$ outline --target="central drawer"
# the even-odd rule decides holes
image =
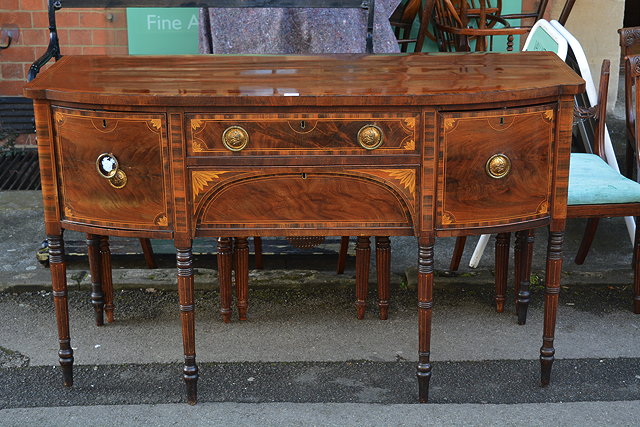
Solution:
[[[417,131],[419,114],[405,112],[397,113],[368,112],[364,113],[302,113],[260,114],[185,114],[189,156],[260,155],[311,155],[344,154],[348,155],[387,152],[402,154],[410,154],[416,152]]]

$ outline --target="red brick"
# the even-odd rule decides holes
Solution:
[[[110,28],[114,27],[114,23],[107,20],[107,15],[108,13],[103,10],[101,11],[90,11],[84,12],[80,15],[79,19],[79,23],[80,27],[85,28]]]
[[[85,55],[105,55],[108,53],[106,47],[105,47],[86,46],[82,48],[82,54]]]
[[[18,10],[20,9],[18,0],[2,0],[2,2],[0,6],[0,10],[7,10],[12,11]]]
[[[71,29],[67,31],[68,35],[68,40],[67,45],[79,45],[83,46],[92,45],[92,36],[93,30],[79,29]]]
[[[79,12],[76,10],[62,9],[56,13],[56,21],[57,27],[62,28],[74,28],[78,27],[79,21]]]
[[[128,53],[128,46],[111,46],[113,47],[109,47],[108,54],[113,55],[127,55]]]
[[[13,24],[21,28],[32,28],[32,17],[30,12],[11,11],[13,12],[3,12],[2,21],[2,25],[9,25]]]
[[[125,28],[125,30],[118,30],[114,31],[115,35],[115,43],[113,44],[120,46],[128,46],[128,32]]]
[[[48,13],[45,11],[34,11],[33,13],[32,11],[33,28],[48,28]]]
[[[81,55],[82,53],[83,47],[81,46],[71,46],[67,45],[65,46],[61,46],[61,54],[64,55]]]
[[[20,10],[28,10],[32,11],[47,10],[48,4],[47,0],[20,0]],[[2,0],[5,1],[7,0]]]
[[[24,46],[16,45],[6,49],[0,51],[0,63],[13,62],[27,62],[35,60],[35,51],[33,47],[29,46]]]
[[[94,46],[109,45],[115,45],[116,36],[115,31],[108,29],[110,30],[93,30],[92,37],[92,43]]]
[[[2,78],[8,80],[14,80],[16,79],[23,80],[25,76],[24,74],[23,67],[21,63],[3,63],[0,67]]]
[[[21,96],[23,87],[27,83],[22,80],[2,80],[0,83],[0,96]]]
[[[49,31],[45,29],[23,29],[20,35],[20,39],[19,43],[23,45],[30,46],[44,46],[48,45],[49,39]]]

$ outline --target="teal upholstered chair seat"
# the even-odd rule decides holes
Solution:
[[[582,153],[571,153],[568,198],[568,205],[609,204],[640,203],[640,184],[625,177],[611,167],[597,155]]]

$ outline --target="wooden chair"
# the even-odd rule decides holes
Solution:
[[[390,17],[390,24],[395,30],[395,34],[402,52],[407,52],[410,44],[415,42],[413,52],[421,52],[426,38],[436,41],[435,36],[429,32],[428,27],[431,20],[433,9],[435,4],[435,0],[426,0],[423,5],[423,0],[406,0],[398,5],[396,9]],[[419,20],[419,28],[416,37],[411,37],[411,31],[417,17]]]
[[[635,117],[634,106],[632,102],[633,80],[632,76],[627,72],[625,73],[626,127],[626,146],[625,169],[625,175],[629,178],[633,178],[636,167],[634,160],[635,156],[634,148],[635,134]],[[629,27],[627,28],[622,28],[618,30],[620,37],[621,56],[623,59],[631,55],[640,54],[640,27]]]

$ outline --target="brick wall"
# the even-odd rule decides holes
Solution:
[[[47,5],[47,0],[0,0],[0,26],[17,26],[20,30],[19,40],[11,44],[8,49],[0,50],[0,96],[21,96],[29,67],[33,61],[45,52],[49,40]],[[128,54],[125,9],[63,9],[55,13],[62,54]]]

